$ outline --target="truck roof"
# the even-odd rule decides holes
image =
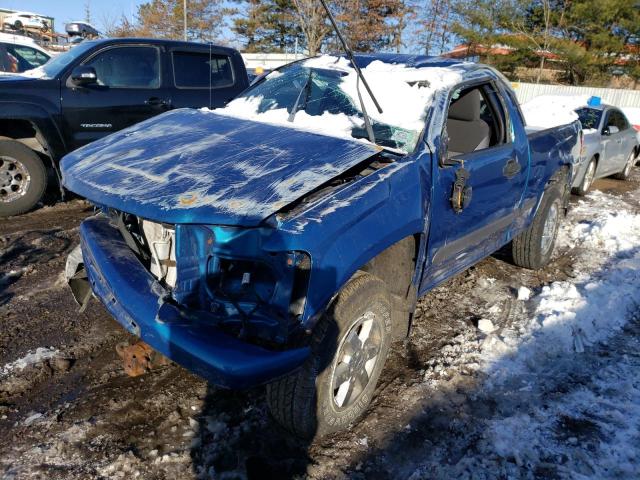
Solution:
[[[410,68],[439,67],[456,66],[459,68],[466,65],[470,71],[483,66],[479,64],[441,57],[422,55],[401,54],[391,53],[355,54],[358,65],[364,68],[367,65],[377,60],[385,63],[396,64],[403,64]]]
[[[236,52],[235,49],[221,45],[212,43],[197,42],[193,42],[178,40],[159,39],[155,38],[133,37],[129,37],[125,38],[109,38],[90,40],[88,40],[96,45],[138,43],[142,42],[146,43],[176,47],[187,47],[191,48],[196,47],[207,47],[210,45],[219,50],[225,50],[231,53]]]

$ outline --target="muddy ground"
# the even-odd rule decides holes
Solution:
[[[171,479],[176,478],[432,478],[427,471],[418,472],[416,457],[430,451],[444,462],[456,465],[483,435],[477,423],[503,407],[492,398],[476,394],[483,376],[462,370],[447,378],[453,338],[475,335],[478,320],[485,311],[498,304],[505,325],[511,316],[521,314],[514,301],[518,287],[525,285],[535,292],[550,282],[572,277],[573,251],[558,251],[554,261],[540,273],[520,270],[499,253],[447,282],[420,300],[414,329],[409,339],[396,345],[386,365],[376,396],[365,419],[347,431],[307,446],[288,436],[269,418],[262,389],[236,393],[215,388],[175,364],[134,379],[126,376],[114,346],[130,338],[95,300],[83,314],[78,312],[62,276],[66,255],[77,243],[78,223],[93,212],[87,204],[77,200],[0,221],[0,475],[4,478],[45,478],[52,479],[119,478]],[[632,182],[601,180],[594,187],[613,195],[628,198],[628,205],[640,211],[636,193],[640,186],[637,172]],[[52,358],[21,369],[1,369],[39,348],[52,352]],[[544,468],[523,473],[522,478],[562,478],[562,469],[549,460]],[[567,423],[558,435],[588,435],[588,425]],[[477,472],[472,478],[501,478],[499,471]],[[569,378],[558,392],[581,380]],[[637,322],[628,327],[637,339]],[[437,384],[424,380],[438,378]]]

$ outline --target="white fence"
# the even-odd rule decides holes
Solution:
[[[543,95],[582,95],[599,96],[607,103],[621,107],[640,107],[640,90],[631,90],[604,88],[581,87],[558,85],[548,85],[516,82],[512,82],[512,86],[520,102],[523,103],[535,97]]]
[[[261,67],[265,69],[274,69],[282,65],[307,57],[308,55],[291,53],[241,53],[247,68],[252,68]]]

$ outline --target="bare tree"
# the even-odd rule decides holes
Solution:
[[[511,26],[514,32],[523,36],[531,45],[539,57],[539,61],[538,72],[536,78],[536,83],[540,82],[545,66],[546,59],[554,39],[553,33],[555,28],[560,28],[564,23],[565,6],[570,2],[562,2],[554,9],[551,0],[537,0],[536,2],[524,2],[524,8],[529,10],[535,7],[539,9],[540,14],[538,22],[532,22],[527,14],[517,14],[513,15],[514,20]]]
[[[331,30],[327,22],[326,14],[322,6],[318,0],[294,0],[296,16],[306,39],[308,51],[310,56],[314,56],[319,52],[324,40]]]

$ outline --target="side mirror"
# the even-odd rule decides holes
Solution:
[[[84,86],[97,83],[98,78],[95,70],[93,67],[83,66],[79,66],[74,68],[71,74],[71,79],[73,84],[77,86]]]
[[[603,133],[603,135],[608,136],[618,133],[619,133],[619,128],[615,126],[611,125],[604,128]]]

